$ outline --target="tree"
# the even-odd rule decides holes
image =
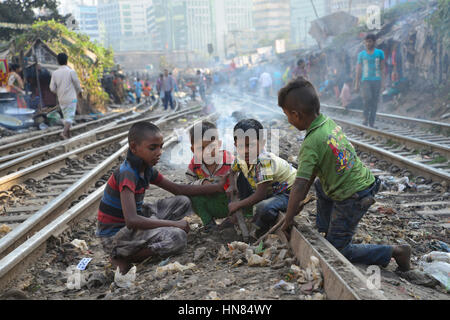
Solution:
[[[38,20],[50,20],[63,21],[64,17],[59,14],[57,8],[58,4],[57,0],[6,0],[0,3],[0,23],[29,24],[29,25]],[[4,27],[0,26],[0,40],[8,40],[18,34],[23,33],[23,29],[16,28]],[[37,17],[33,9],[40,9],[46,12],[45,16],[41,16]]]

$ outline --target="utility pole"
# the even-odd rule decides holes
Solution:
[[[319,18],[316,8],[313,1],[314,0],[310,0],[315,13],[317,20]]]
[[[349,0],[349,9],[348,13],[351,14],[352,2],[352,0]]]

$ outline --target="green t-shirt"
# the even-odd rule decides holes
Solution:
[[[376,180],[371,172],[361,161],[358,157],[353,147],[340,127],[331,119],[322,114],[312,122],[308,129],[304,140],[299,151],[297,177],[309,180],[313,174],[317,175],[327,196],[336,201],[341,201],[350,197],[355,193],[363,190],[369,187]]]

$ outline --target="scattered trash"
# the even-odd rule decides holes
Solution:
[[[434,287],[438,284],[438,281],[427,274],[417,269],[413,269],[406,272],[397,271],[397,273],[400,277],[405,279],[414,284],[420,285],[433,288]]]
[[[416,189],[416,184],[410,182],[408,177],[404,177],[396,179],[395,177],[391,176],[386,176],[382,178],[381,179],[381,188],[380,192],[385,190],[402,192],[407,189]]]
[[[420,265],[424,272],[435,279],[440,282],[440,283],[449,293],[450,289],[450,276],[449,278],[450,270],[450,264],[442,261],[434,261],[430,263],[422,262]]]
[[[233,243],[228,244],[228,246],[230,250],[233,250],[237,249],[241,251],[245,251],[249,246],[249,245],[243,242],[237,241],[231,242]]]
[[[311,298],[313,300],[325,300],[325,295],[322,294],[318,292],[314,294]]]
[[[74,246],[79,249],[83,251],[88,251],[88,247],[85,241],[83,240],[75,239],[70,243]]]
[[[83,258],[83,260],[82,258],[77,266],[77,269],[81,270],[81,271],[85,270],[87,266],[92,259],[93,258]]]
[[[215,300],[219,300],[218,295],[216,291],[212,291],[208,293],[207,299]]]
[[[174,273],[181,272],[194,268],[196,265],[194,263],[190,263],[187,265],[183,265],[176,261],[176,262],[168,264],[169,265],[161,266],[157,267],[155,274],[157,277],[165,274],[166,273]]]
[[[270,262],[270,260],[264,258],[256,254],[252,254],[248,260],[248,265],[252,267],[261,266],[265,266],[269,264]]]
[[[170,259],[170,258],[171,257],[167,258],[159,263],[158,266],[162,267],[163,266],[167,265],[169,263]]]
[[[275,284],[273,288],[277,289],[281,289],[289,292],[294,293],[295,289],[295,288],[294,284],[286,282],[287,281],[281,280],[276,284]]]
[[[196,249],[194,253],[194,256],[193,261],[195,262],[199,260],[204,256],[207,249],[206,247],[203,247]]]
[[[219,249],[217,257],[217,260],[225,260],[231,257],[230,252],[226,250],[226,248],[222,245]]]
[[[388,207],[381,207],[381,206],[377,208],[377,211],[380,213],[390,215],[394,215],[398,213],[392,208]]]
[[[433,251],[423,256],[422,257],[422,261],[430,262],[439,261],[447,263],[450,263],[450,253],[437,251]]]
[[[89,276],[87,284],[88,289],[97,288],[102,286],[108,283],[108,279],[107,278],[103,272],[94,272]]]
[[[12,228],[5,224],[2,224],[0,227],[0,233],[2,233],[6,234],[12,231]]]
[[[86,277],[86,273],[82,272],[74,265],[70,265],[72,266],[67,267],[65,272],[67,277],[66,287],[70,290],[80,290],[87,282]]]
[[[243,260],[242,259],[238,259],[232,266],[233,267],[237,267],[242,264],[243,264]]]
[[[259,245],[258,246],[257,248],[256,246],[255,253],[256,254],[260,255],[258,254],[263,253],[264,249],[263,251],[263,241],[260,241]]]
[[[128,274],[122,275],[118,266],[115,272],[114,281],[117,286],[121,288],[129,288],[135,285],[136,273],[136,266],[134,266],[126,273]]]
[[[450,252],[450,246],[446,243],[442,241],[438,240],[433,240],[430,245],[430,247],[436,250],[446,252]]]

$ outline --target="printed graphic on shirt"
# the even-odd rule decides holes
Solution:
[[[333,153],[336,157],[336,172],[341,175],[345,170],[349,170],[354,167],[356,157],[353,151],[347,148],[346,143],[347,141],[341,127],[337,126],[328,137],[327,143]]]

